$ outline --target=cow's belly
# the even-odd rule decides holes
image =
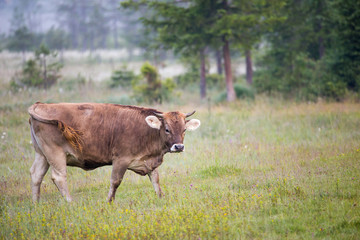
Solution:
[[[128,167],[128,169],[134,171],[134,172],[143,176],[144,176],[151,172],[152,171],[144,166],[130,166],[132,167]]]
[[[134,172],[143,176],[149,173],[159,166],[161,165],[163,157],[161,156],[157,157],[155,157],[149,158],[144,157],[142,158],[133,160],[130,164],[128,168],[130,170],[134,171]]]
[[[68,153],[66,159],[67,166],[73,166],[81,168],[85,170],[92,170],[102,166],[109,165],[113,164],[110,162],[103,162],[98,160],[88,159],[80,159],[76,157],[72,154]]]

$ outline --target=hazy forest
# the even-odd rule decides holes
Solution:
[[[0,0],[0,239],[310,239],[360,239],[360,0],[257,0],[251,1],[231,0]],[[86,171],[73,167],[67,167],[67,181],[74,200],[70,205],[61,197],[48,172],[41,186],[41,201],[37,204],[32,203],[29,171],[35,155],[30,136],[28,107],[38,101],[46,103],[73,102],[90,102],[145,106],[167,111],[196,112],[194,117],[202,121],[198,131],[185,134],[186,153],[166,154],[163,164],[159,167],[160,181],[165,197],[157,197],[148,178],[127,171],[112,204],[105,202],[112,166]]]

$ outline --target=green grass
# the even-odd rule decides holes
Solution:
[[[163,110],[180,109],[184,111],[199,109],[195,116],[202,121],[201,129],[187,134],[185,141],[186,152],[179,154],[167,154],[160,168],[160,181],[166,197],[158,199],[148,178],[127,171],[124,180],[118,190],[114,204],[107,204],[106,197],[108,192],[111,167],[105,167],[87,172],[77,168],[68,168],[68,184],[74,200],[70,205],[63,199],[47,173],[41,188],[41,202],[35,206],[31,201],[29,169],[34,159],[34,151],[30,142],[27,107],[37,101],[96,101],[122,95],[115,90],[107,90],[92,86],[69,91],[61,95],[55,87],[48,92],[41,91],[25,92],[10,95],[6,90],[0,91],[0,137],[0,183],[0,239],[158,239],[307,239],[311,238],[342,239],[360,239],[360,103],[320,103],[314,104],[273,101],[259,97],[254,102],[242,101],[227,105],[212,106],[210,115],[206,106],[199,103],[178,106],[171,104],[157,107]]]

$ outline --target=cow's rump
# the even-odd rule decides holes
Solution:
[[[31,117],[36,120],[45,123],[56,125],[66,139],[73,147],[81,152],[82,150],[82,132],[71,126],[71,121],[63,117],[66,115],[66,111],[58,111],[58,107],[54,107],[48,104],[45,104],[38,102],[27,109]]]

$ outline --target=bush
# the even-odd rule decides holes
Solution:
[[[220,88],[224,88],[225,86],[225,80],[223,75],[215,74],[207,74],[206,77],[206,83],[208,88],[218,87]]]
[[[117,70],[112,73],[110,85],[111,88],[118,87],[118,86],[125,87],[130,87],[132,83],[136,78],[136,76],[133,71],[127,70],[125,65],[124,70]]]
[[[339,81],[339,78],[335,76],[329,66],[331,66],[331,57],[324,57],[320,60],[315,60],[311,59],[304,54],[297,54],[292,60],[292,65],[285,67],[276,65],[276,63],[272,64],[270,55],[263,59],[268,61],[266,68],[261,68],[254,75],[254,83],[255,89],[259,92],[264,92],[270,94],[277,92],[288,98],[294,98],[298,100],[315,101],[320,97],[324,97],[328,99],[339,101],[345,97],[346,91],[346,84]]]
[[[343,100],[344,97],[346,93],[346,83],[342,82],[326,82],[323,87],[322,91],[322,95],[327,98],[330,99],[335,99],[333,100],[339,101]]]
[[[30,59],[26,61],[20,73],[15,74],[10,83],[11,88],[15,89],[23,87],[48,88],[57,82],[60,77],[59,72],[63,65],[56,59],[57,55],[56,53],[50,51],[45,45],[41,45],[38,49],[35,50],[36,59]],[[48,57],[52,57],[51,61],[49,61]]]
[[[20,79],[20,82],[22,85],[29,86],[37,87],[43,84],[43,79],[41,75],[41,71],[39,66],[38,65],[35,60],[31,59],[27,61],[26,62],[22,71],[22,75]]]
[[[175,87],[175,84],[173,80],[169,78],[162,83],[159,76],[156,68],[147,62],[141,67],[141,74],[143,78],[143,81],[133,81],[132,85],[134,92],[136,100],[140,102],[154,103],[152,102],[162,103],[163,100],[168,100],[171,98],[173,91]]]
[[[199,72],[195,72],[192,71],[179,75],[175,77],[176,84],[181,87],[185,87],[191,85],[192,85],[198,82],[200,78]]]
[[[195,71],[191,71],[194,69],[189,69],[191,70],[183,74],[179,75],[175,77],[176,84],[182,88],[191,86],[195,86],[197,87],[200,81],[200,72],[198,69]],[[206,74],[206,87],[207,89],[216,88],[224,88],[225,86],[225,80],[223,75],[215,74]]]
[[[235,84],[234,87],[235,92],[238,99],[245,99],[254,100],[255,98],[255,94],[253,89],[249,87],[242,84]],[[227,97],[227,95],[226,91],[224,91],[217,97],[216,102],[221,102],[226,101]]]
[[[174,90],[176,87],[176,85],[172,78],[166,78],[162,85],[162,96],[163,100],[170,100],[174,92]]]
[[[241,84],[236,84],[235,83],[234,88],[237,98],[242,99],[246,98],[251,99],[255,99],[255,94],[252,88],[245,86]]]

